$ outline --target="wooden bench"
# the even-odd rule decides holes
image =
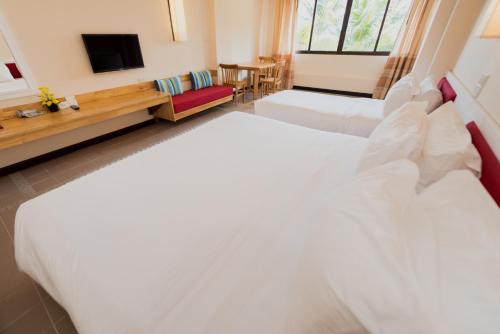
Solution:
[[[188,74],[180,77],[185,90],[184,94],[178,95],[171,97],[169,103],[161,106],[156,110],[156,117],[175,122],[179,120],[205,110],[233,100],[233,93],[232,88],[214,85],[214,87],[205,88],[197,91],[191,90],[190,77]],[[218,72],[215,70],[210,70],[214,84],[218,82]],[[181,106],[182,103],[185,107],[181,110],[177,110],[178,106]],[[192,107],[186,108],[186,103],[192,105]]]

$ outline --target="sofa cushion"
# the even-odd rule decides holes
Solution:
[[[168,92],[171,96],[175,96],[178,95],[183,94],[183,89],[182,82],[179,76],[175,76],[167,79],[163,79],[157,80],[154,81],[156,89],[161,92],[166,93]]]
[[[190,72],[190,77],[192,85],[193,90],[197,90],[213,86],[213,82],[212,77],[210,71],[203,71],[199,72]]]
[[[233,92],[232,87],[218,86],[210,87],[198,90],[188,90],[183,93],[184,94],[173,96],[172,99],[175,113],[179,113],[198,106],[223,98],[228,96],[232,96]]]

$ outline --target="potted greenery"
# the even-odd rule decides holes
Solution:
[[[40,95],[39,93],[40,101],[42,106],[47,107],[48,111],[55,112],[59,111],[59,106],[60,101],[55,98],[53,93],[51,93],[48,87],[42,86],[43,87],[39,87]]]

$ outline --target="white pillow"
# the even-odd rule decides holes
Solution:
[[[418,168],[410,161],[397,161],[370,170],[357,176],[355,180],[336,189],[324,198],[327,218],[313,227],[304,250],[304,256],[298,271],[297,286],[292,297],[292,305],[303,305],[303,307],[295,308],[290,317],[301,319],[302,332],[297,329],[292,333],[365,333],[365,331],[354,331],[349,328],[341,327],[334,321],[338,314],[344,313],[346,318],[352,318],[352,313],[369,333],[403,333],[407,334],[436,333],[443,333],[432,309],[428,309],[417,284],[411,265],[411,259],[408,252],[401,223],[405,218],[405,209],[415,197],[415,187],[418,177]],[[347,307],[341,313],[338,309],[339,300]]]
[[[459,114],[454,102],[447,102],[428,116],[428,129],[419,164],[421,173],[421,177],[418,188],[420,190],[443,177],[450,171],[460,169],[468,169],[479,176],[481,169],[481,159],[479,154],[471,141],[471,136]]]
[[[453,171],[446,176],[423,191],[413,204],[404,222],[408,227],[407,237],[410,253],[419,284],[427,295],[429,302],[438,307],[438,313],[443,322],[448,324],[451,333],[461,334],[478,333],[500,333],[500,210],[481,184],[469,171]]]
[[[1,65],[0,63],[0,82],[12,81],[15,80],[11,73],[6,65],[2,63]]]
[[[420,102],[408,102],[403,106],[382,120],[382,121],[375,129],[368,139],[367,145],[358,165],[358,171],[363,171],[395,160],[406,159],[411,160],[415,162],[419,161],[426,134],[426,128],[427,116],[425,112],[426,103]]]
[[[438,86],[434,83],[434,79],[432,75],[429,75],[425,80],[420,83],[420,93],[414,97],[413,101],[418,101],[427,102],[426,113],[431,113],[443,104],[443,99],[441,91],[436,87]]]
[[[398,109],[406,103],[412,100],[414,95],[418,92],[418,86],[416,83],[416,77],[411,73],[402,78],[391,87],[388,92],[384,101],[383,113],[385,117],[393,112]]]

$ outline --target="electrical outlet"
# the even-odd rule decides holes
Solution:
[[[479,96],[482,90],[482,86],[478,83],[479,84],[476,84],[472,93],[474,98],[480,97]]]
[[[480,95],[484,87],[488,81],[490,77],[490,75],[488,74],[483,74],[479,80],[478,81],[474,89],[473,94],[476,98]]]

